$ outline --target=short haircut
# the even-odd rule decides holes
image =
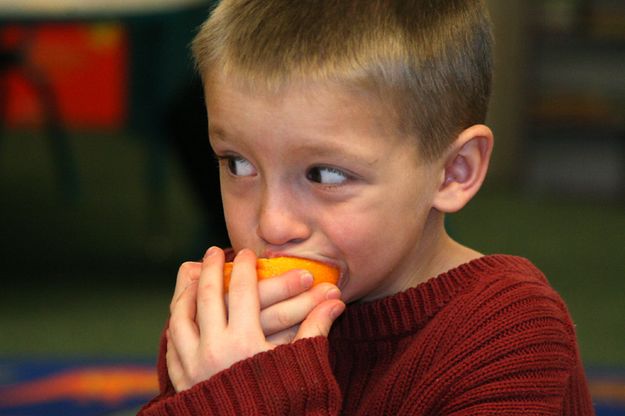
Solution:
[[[201,27],[192,44],[192,52],[198,69],[203,78],[216,71],[224,71],[251,88],[273,91],[298,81],[315,81],[328,82],[376,95],[382,108],[392,109],[388,115],[396,122],[397,132],[417,139],[421,153],[428,161],[439,157],[463,129],[475,124],[483,123],[486,117],[492,78],[492,27],[485,1],[473,0],[222,0]]]

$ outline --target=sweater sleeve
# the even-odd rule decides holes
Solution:
[[[251,414],[274,415],[293,414],[332,415],[340,413],[341,403],[341,393],[330,367],[328,344],[326,337],[316,337],[297,341],[291,344],[279,346],[273,350],[261,353],[240,362],[183,392],[175,393],[167,374],[165,358],[167,344],[161,340],[158,368],[160,388],[160,394],[141,409],[138,415],[143,416],[170,415],[240,415]]]

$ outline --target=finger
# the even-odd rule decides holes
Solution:
[[[185,375],[182,364],[174,344],[169,338],[167,344],[166,361],[168,374],[171,381],[176,391],[178,392],[185,389],[186,386],[184,382]]]
[[[299,295],[279,303],[273,305],[261,311],[260,320],[263,331],[266,336],[282,331],[302,322],[311,312],[317,305],[327,300],[338,299],[340,296],[340,290],[335,286],[328,283],[323,283]]]
[[[191,283],[196,282],[199,278],[200,273],[201,269],[201,263],[197,262],[190,262],[190,261],[182,264],[179,269],[177,275],[175,288],[170,305],[170,313],[175,304],[182,293]]]
[[[199,342],[200,336],[200,332],[195,321],[196,315],[197,281],[188,285],[179,296],[173,307],[169,322],[168,335],[168,341],[174,345],[183,366],[191,360]]]
[[[345,310],[345,304],[339,300],[328,300],[317,306],[302,323],[294,339],[294,341],[299,339],[320,336],[327,336],[334,321]]]
[[[304,292],[311,288],[313,284],[313,276],[308,270],[292,270],[274,278],[261,280],[258,284],[259,290],[260,308],[264,309],[278,302],[291,298]]]
[[[294,269],[273,278],[260,280],[258,283],[260,306],[261,310],[281,301],[291,298],[306,291],[312,287],[313,283],[313,278],[309,271],[303,270],[296,270]],[[227,292],[225,296],[226,305],[229,306],[229,295]]]
[[[207,252],[203,260],[202,267],[198,284],[197,305],[197,315],[196,320],[202,336],[210,337],[223,330],[226,325],[226,311],[224,303],[223,284],[224,251],[216,247],[211,247]]]
[[[300,325],[298,324],[277,333],[271,335],[267,337],[267,341],[273,345],[277,346],[278,345],[282,345],[286,344],[291,343],[297,334],[299,329]]]
[[[243,328],[250,329],[258,327],[260,331],[259,319],[260,307],[256,269],[256,256],[251,250],[243,249],[237,255],[234,260],[229,289],[228,325],[237,328]]]

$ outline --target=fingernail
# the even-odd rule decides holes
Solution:
[[[345,308],[345,305],[342,303],[333,307],[330,313],[332,319],[334,320],[340,316],[343,312]]]
[[[341,294],[340,290],[339,290],[336,288],[332,288],[326,292],[326,299],[328,300],[335,299],[339,299]]]
[[[212,247],[210,247],[206,252],[204,256],[204,260],[205,259],[214,255],[218,250],[218,248],[214,246]]]
[[[235,259],[239,257],[244,255],[248,255],[253,254],[253,251],[247,248],[243,248],[235,255]]]
[[[307,288],[311,287],[313,283],[313,275],[308,271],[303,271],[300,276],[302,285]]]

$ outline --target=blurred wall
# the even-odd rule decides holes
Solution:
[[[523,92],[524,76],[526,64],[525,51],[528,36],[525,26],[525,19],[527,11],[527,3],[522,0],[487,0],[495,28],[495,73],[493,91],[488,119],[488,124],[495,132],[495,149],[489,175],[489,182],[505,185],[518,182],[521,172],[520,160],[518,156],[522,150],[524,135],[523,111],[525,104]]]

